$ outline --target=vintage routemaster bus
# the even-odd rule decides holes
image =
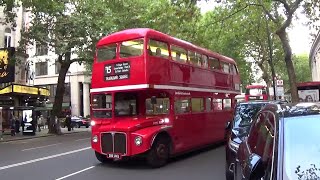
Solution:
[[[125,30],[111,34],[103,38],[97,43],[92,72],[91,103],[92,147],[98,160],[104,163],[116,160],[126,159],[130,157],[143,155],[152,167],[159,167],[165,165],[169,157],[187,151],[224,140],[225,125],[232,117],[232,109],[235,104],[235,96],[240,93],[240,80],[236,62],[232,59],[199,47],[157,31],[145,28]]]
[[[246,86],[245,99],[246,103],[247,101],[256,100],[268,100],[267,87],[263,85],[248,85]]]

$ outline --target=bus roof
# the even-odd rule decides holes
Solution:
[[[266,86],[262,85],[247,85],[246,88],[249,89],[257,89],[266,88]]]
[[[204,54],[222,59],[226,62],[234,64],[236,64],[234,60],[231,58],[220,54],[195,45],[189,42],[176,38],[173,37],[158,31],[148,28],[135,28],[131,29],[128,29],[113,33],[102,38],[98,41],[97,46],[97,47],[108,44],[134,39],[142,38],[146,36],[171,43],[184,48],[188,48],[190,50],[196,51]]]
[[[298,88],[299,87],[310,86],[320,86],[320,81],[312,81],[308,82],[305,82],[297,83]]]

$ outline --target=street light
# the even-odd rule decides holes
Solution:
[[[268,19],[266,16],[266,23],[267,35],[268,39],[269,51],[269,56],[270,56],[268,61],[271,69],[272,75],[273,88],[274,94],[274,100],[278,99],[277,98],[276,93],[276,87],[275,80],[276,74],[275,76],[275,71],[273,63],[273,51],[271,39],[270,37],[271,35],[269,28]]]

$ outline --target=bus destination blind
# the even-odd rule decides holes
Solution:
[[[130,75],[130,62],[119,62],[121,63],[110,64],[106,65],[105,68],[105,81],[111,81],[116,80],[129,79]]]

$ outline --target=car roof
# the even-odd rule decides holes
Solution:
[[[244,105],[249,104],[260,104],[267,103],[271,103],[271,101],[261,100],[260,101],[259,100],[255,101],[253,101],[241,102],[237,103],[240,105],[246,104]]]
[[[288,117],[302,116],[315,115],[317,114],[320,115],[320,102],[300,102],[298,103],[285,103],[281,104],[271,103],[264,106],[263,110],[270,110],[277,113],[280,117],[284,118],[284,119]]]

